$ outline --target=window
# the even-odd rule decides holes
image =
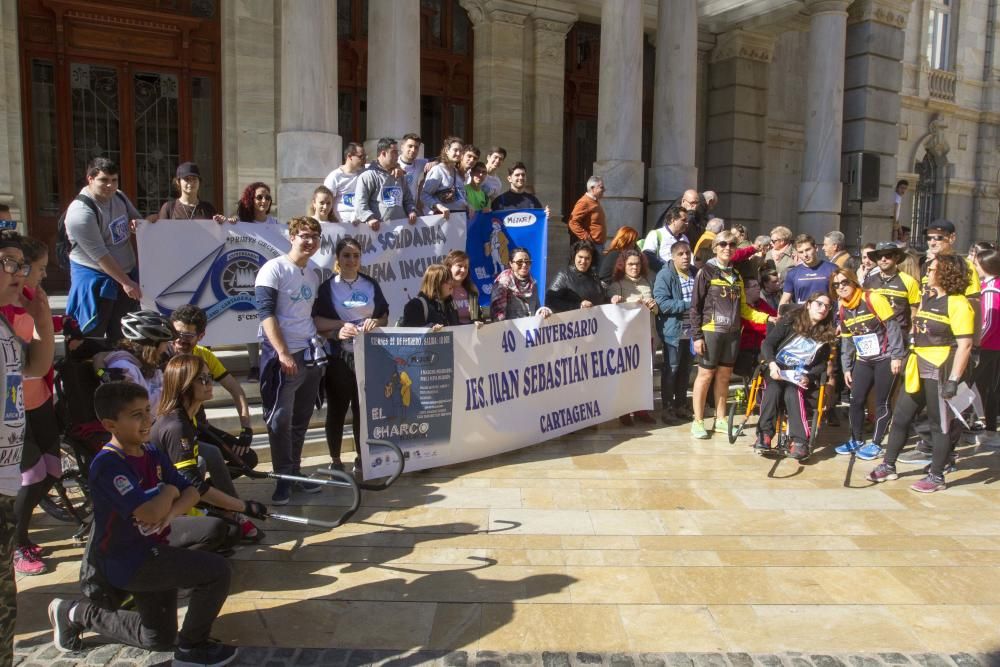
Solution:
[[[930,8],[927,26],[928,32],[927,37],[926,56],[929,66],[934,69],[945,70],[950,69],[951,63],[950,51],[951,9],[952,0],[933,0]]]

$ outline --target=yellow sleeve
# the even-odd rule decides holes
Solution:
[[[974,332],[975,318],[974,310],[966,297],[961,295],[950,295],[948,301],[948,311],[952,332],[955,337],[968,337],[972,336]]]
[[[907,300],[910,305],[919,305],[921,298],[920,286],[914,278],[908,274],[901,272],[899,274],[906,288],[907,296]]]
[[[979,296],[981,291],[979,276],[974,264],[967,257],[965,258],[969,272],[969,285],[965,292],[965,296]]]
[[[868,296],[872,307],[879,319],[884,322],[889,319],[895,314],[888,300],[882,295],[875,292],[869,292]]]
[[[750,308],[747,302],[746,294],[744,286],[741,281],[740,285],[741,295],[740,310],[740,314],[742,318],[755,323],[762,324],[767,322],[769,317],[766,313]]]
[[[213,379],[217,381],[229,373],[225,367],[218,359],[210,349],[200,345],[196,345],[193,353],[204,361]]]

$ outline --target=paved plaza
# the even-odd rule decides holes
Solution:
[[[717,667],[769,664],[793,667],[902,664],[969,667],[992,664],[987,654],[1000,649],[1000,468],[1000,454],[967,444],[946,492],[925,496],[907,489],[922,473],[902,468],[902,480],[873,488],[863,477],[872,464],[834,456],[826,445],[805,464],[759,458],[748,449],[749,436],[732,446],[720,432],[710,441],[692,441],[686,427],[624,428],[615,422],[499,457],[402,477],[389,491],[365,493],[362,508],[350,524],[325,534],[269,520],[263,545],[242,547],[234,557],[233,590],[213,633],[218,639],[246,647],[240,664],[398,664],[485,665],[518,664],[711,665]],[[53,548],[54,573],[19,580],[18,652],[21,664],[149,664],[167,658],[110,645],[57,662],[44,609],[53,596],[75,596],[80,550],[72,546],[68,527],[40,517],[32,537]],[[285,512],[322,516],[344,500],[326,491],[318,496],[295,496]],[[272,484],[242,480],[237,485],[245,496],[268,502]],[[321,442],[308,445],[313,467],[324,463]],[[820,442],[834,442],[844,431],[827,427]]]

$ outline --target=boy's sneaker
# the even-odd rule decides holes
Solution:
[[[811,452],[808,444],[793,441],[789,451],[789,457],[798,461],[804,461],[809,458]]]
[[[759,434],[755,443],[754,444],[754,449],[759,453],[769,452],[771,450],[772,436],[763,433]]]
[[[904,453],[898,457],[897,462],[908,465],[927,465],[931,463],[932,453],[930,447],[924,448],[924,442],[920,441],[915,449]]]
[[[691,426],[691,435],[697,439],[708,439],[710,436],[705,427],[704,420],[693,420]]]
[[[928,473],[927,476],[913,484],[910,488],[916,492],[925,493],[931,493],[945,489],[946,487],[945,481],[943,476],[937,477]]]
[[[898,480],[898,475],[894,466],[883,462],[877,465],[866,477],[867,481],[878,483],[886,481]]]
[[[835,450],[836,454],[841,455],[849,455],[856,454],[863,446],[863,442],[851,439],[846,442],[836,447]]]
[[[882,457],[884,453],[884,448],[880,445],[876,444],[873,442],[869,442],[858,449],[855,455],[860,460],[868,461],[877,459]]]
[[[272,496],[271,501],[273,505],[287,505],[290,499],[291,489],[291,482],[284,480],[278,480],[276,484],[275,490]]]
[[[233,661],[237,654],[237,647],[225,645],[213,640],[210,640],[190,647],[178,646],[174,652],[173,663],[174,667],[221,667]]]
[[[322,488],[321,484],[314,482],[297,482],[299,481],[293,483],[293,489],[296,491],[308,494],[316,494],[321,492]]]
[[[48,567],[42,558],[36,554],[36,552],[29,547],[20,547],[15,550],[13,557],[13,565],[16,573],[23,575],[32,576],[44,574],[48,571]]]
[[[82,626],[70,620],[69,613],[75,603],[71,600],[54,598],[48,606],[48,616],[53,632],[53,643],[59,651],[66,652],[82,650],[83,644],[79,635],[84,630]]]

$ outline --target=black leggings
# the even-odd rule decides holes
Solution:
[[[932,454],[930,473],[936,476],[943,476],[944,467],[952,449],[948,431],[942,428],[941,411],[944,406],[939,391],[939,383],[935,380],[920,378],[921,386],[917,393],[912,394],[902,390],[897,399],[889,432],[885,462],[890,465],[894,465],[907,439],[909,426],[922,407],[926,406],[929,425]]]
[[[788,433],[792,441],[802,444],[807,444],[811,436],[811,421],[816,409],[818,388],[804,389],[790,382],[766,378],[764,387],[757,432],[773,437],[775,435],[777,415],[780,407],[783,403],[788,426]]]
[[[891,413],[889,404],[896,378],[891,371],[891,360],[887,358],[879,361],[869,362],[858,360],[855,364],[852,374],[851,396],[849,413],[852,439],[860,443],[863,439],[866,399],[873,386],[875,393],[875,408],[876,414],[873,437],[874,443],[880,446],[888,429]]]
[[[359,445],[360,411],[358,389],[355,373],[341,356],[333,356],[328,364],[325,375],[327,402],[327,410],[325,424],[326,437],[330,455],[333,461],[340,461],[345,420],[348,409],[351,411],[355,446],[355,451],[360,451]]]
[[[998,402],[1000,402],[1000,350],[988,350],[984,349],[980,351],[979,363],[975,370],[975,383],[983,402],[985,415],[984,419],[986,429],[994,432],[997,428]]]

